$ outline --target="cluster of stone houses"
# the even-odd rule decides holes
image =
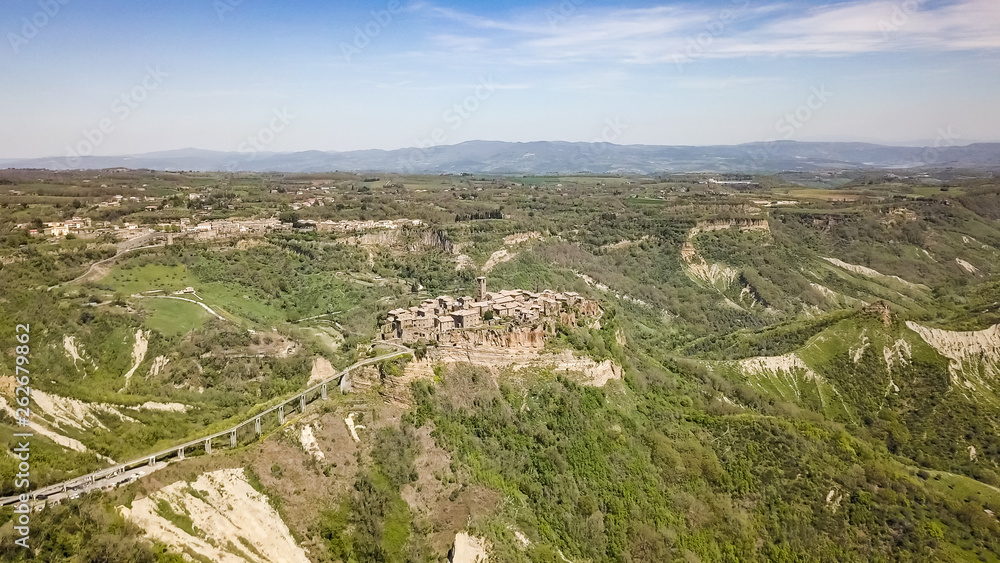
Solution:
[[[194,235],[195,240],[204,240],[247,235],[252,236],[262,236],[271,232],[290,231],[293,225],[282,222],[277,218],[251,219],[222,219],[192,224],[189,218],[182,218],[176,221],[156,224],[156,229],[169,232]],[[93,225],[90,218],[75,217],[67,221],[43,223],[44,229],[33,229],[29,223],[18,225],[19,228],[28,229],[30,234],[63,237],[69,234],[79,234],[88,233],[91,237],[103,233],[112,233],[124,239],[150,232],[154,229],[130,223],[119,225],[103,222]]]
[[[560,314],[578,311],[583,314],[596,315],[599,311],[597,304],[582,297],[577,292],[556,292],[549,290],[538,292],[517,289],[492,292],[485,292],[485,278],[478,278],[480,286],[479,298],[442,296],[424,301],[419,305],[405,309],[401,308],[390,311],[381,332],[382,340],[398,339],[409,342],[422,340],[439,341],[442,335],[452,330],[473,329],[484,326],[488,322],[510,322],[521,325],[532,325],[559,318]]]
[[[265,219],[249,219],[245,220],[223,219],[199,223],[195,226],[184,229],[185,232],[193,232],[197,240],[243,235],[263,235],[271,232],[290,231],[293,226],[289,223],[282,223],[278,218],[267,218]]]
[[[193,235],[196,241],[241,236],[261,236],[274,232],[291,231],[293,227],[291,223],[283,223],[276,218],[243,219],[227,218],[193,224],[189,218],[182,218],[178,220],[156,225],[159,230]],[[126,223],[122,226],[115,225],[105,222],[93,226],[90,218],[74,217],[67,221],[43,223],[45,229],[33,229],[28,222],[17,226],[29,230],[30,234],[63,237],[69,234],[89,233],[94,236],[109,231],[128,239],[133,232],[149,232],[150,228],[141,228],[137,225]],[[395,230],[409,226],[415,227],[424,224],[418,219],[375,220],[361,221],[356,220],[312,222],[318,231],[349,233],[371,230]]]
[[[42,235],[60,237],[70,234],[75,234],[84,232],[90,230],[92,225],[92,220],[88,218],[75,217],[65,221],[43,223],[43,229],[39,230],[31,227],[30,223],[17,224],[17,228],[28,229],[30,235]]]
[[[761,184],[749,179],[725,180],[718,180],[714,178],[709,178],[707,181],[708,184],[713,185],[729,186],[737,189],[742,188],[759,188]]]
[[[75,217],[69,220],[58,222],[45,222],[42,229],[31,228],[30,223],[19,224],[18,228],[27,229],[30,235],[41,236],[64,237],[71,234],[86,237],[92,237],[106,233],[113,233],[121,239],[128,239],[152,232],[152,229],[128,222],[119,225],[104,221],[95,223],[89,218]]]
[[[122,203],[133,202],[155,202],[155,204],[148,205],[144,208],[148,210],[157,210],[159,206],[163,202],[163,198],[148,196],[139,197],[135,196],[127,196],[120,195],[114,195],[111,199],[99,202],[99,207],[120,207]],[[102,188],[106,188],[107,184],[102,184]],[[138,188],[142,192],[145,188]]]
[[[379,221],[369,220],[364,221],[358,220],[345,220],[337,221],[329,220],[316,223],[316,230],[319,232],[357,232],[378,229],[383,229],[394,230],[402,227],[409,226],[417,227],[424,223],[418,219],[396,219],[394,220],[383,220]]]
[[[93,221],[89,218],[74,217],[70,219],[62,222],[52,222],[44,223],[45,230],[45,234],[56,236],[64,236],[68,234],[81,232],[90,229]]]

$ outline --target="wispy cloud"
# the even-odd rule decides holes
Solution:
[[[402,81],[392,84],[381,82],[376,83],[375,87],[381,89],[390,89],[401,90],[409,92],[449,92],[462,93],[473,90],[480,86],[483,83],[421,83],[417,84],[410,81]],[[525,90],[531,88],[531,85],[527,83],[506,83],[493,81],[487,77],[482,78],[488,81],[492,90]]]
[[[961,0],[949,5],[923,6],[918,2],[892,2],[878,0],[808,10],[803,14],[777,19],[755,30],[721,40],[714,53],[720,56],[768,54],[801,55],[838,55],[898,51],[945,51],[995,49],[1000,48],[1000,35],[997,31],[1000,20],[1000,3],[993,0]]]
[[[710,34],[710,45],[700,50],[704,57],[727,58],[760,55],[804,56],[828,56],[901,51],[943,51],[1000,49],[1000,0],[960,0],[947,4],[931,4],[929,0],[870,0],[815,7],[794,3],[755,5],[737,2],[725,10],[692,5],[632,9],[580,8],[578,14],[556,24],[549,22],[542,11],[507,21],[425,4],[422,9],[433,17],[447,19],[452,26],[447,35],[435,35],[435,44],[445,50],[484,51],[492,45],[503,45],[505,52],[491,55],[504,57],[509,62],[532,65],[578,61],[614,60],[620,63],[645,64],[670,63],[693,42]]]
[[[162,95],[165,97],[172,97],[202,99],[211,99],[230,100],[240,98],[264,98],[287,97],[288,93],[279,89],[268,87],[249,85],[245,88],[221,89],[206,89],[202,90],[190,89],[164,89]]]
[[[411,81],[407,80],[403,80],[392,83],[382,82],[376,82],[374,86],[378,89],[388,89],[395,90],[409,85]]]
[[[491,39],[484,37],[476,37],[453,34],[438,34],[431,38],[432,42],[436,47],[447,50],[460,51],[480,51],[490,47],[492,43]]]
[[[514,21],[506,21],[494,19],[447,8],[435,6],[424,3],[420,7],[434,16],[457,23],[469,28],[484,30],[488,29],[527,33],[540,32],[544,27],[539,23],[532,23],[528,20]]]
[[[743,88],[767,84],[781,84],[785,80],[775,77],[753,76],[745,76],[741,77],[733,76],[726,78],[699,77],[695,78],[683,77],[675,78],[670,81],[670,85],[675,88],[718,91],[723,90]]]

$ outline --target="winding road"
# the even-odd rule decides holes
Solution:
[[[100,265],[113,261],[128,253],[139,250],[164,246],[159,244],[140,246],[142,243],[164,237],[164,233],[156,232],[152,232],[115,244],[118,250],[115,255],[105,259],[100,260],[92,264],[85,273],[70,281],[55,285],[48,288],[50,290],[66,285],[72,284],[86,279],[93,274]]]

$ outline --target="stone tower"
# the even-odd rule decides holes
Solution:
[[[482,276],[477,277],[478,286],[479,290],[478,295],[478,301],[485,301],[486,295],[486,277]]]

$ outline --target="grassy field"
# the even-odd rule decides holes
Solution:
[[[169,292],[180,290],[193,285],[196,281],[184,265],[170,266],[152,264],[139,267],[131,268],[116,267],[101,283],[109,285],[117,292],[129,295],[159,289]]]
[[[269,326],[274,323],[282,323],[287,320],[285,314],[278,309],[269,305],[266,301],[256,297],[253,293],[245,287],[237,284],[206,283],[194,286],[204,301],[221,315],[225,317],[228,313],[250,321],[260,326]]]
[[[253,291],[234,283],[202,283],[183,265],[168,266],[155,264],[149,264],[138,267],[128,268],[116,267],[101,283],[110,286],[115,292],[130,295],[159,289],[168,293],[190,287],[194,287],[199,297],[210,307],[224,317],[229,315],[245,319],[262,326],[286,321],[286,314],[253,295]],[[150,309],[154,313],[147,321],[147,326],[158,329],[180,322],[180,327],[162,333],[167,334],[185,331],[206,321],[210,316],[203,308],[176,300],[157,299],[155,304],[144,303],[142,307]],[[185,318],[190,318],[185,322],[181,322]]]
[[[853,201],[857,200],[859,196],[855,193],[837,190],[817,189],[792,189],[787,192],[788,196],[801,199],[810,199],[828,201]]]
[[[319,326],[304,328],[303,330],[313,337],[324,348],[330,353],[334,354],[338,352],[343,341],[343,336],[332,327],[323,325]]]
[[[965,476],[939,471],[927,471],[933,477],[926,481],[939,490],[943,493],[958,499],[974,499],[994,505],[1000,505],[1000,489],[991,486]]]
[[[948,193],[957,196],[961,195],[966,191],[964,188],[956,187],[948,188],[947,192],[944,192],[941,187],[933,186],[920,186],[913,188],[913,193],[918,196],[929,197],[942,194],[943,193]]]
[[[196,304],[176,299],[151,298],[140,301],[138,305],[147,315],[143,326],[155,330],[168,337],[183,335],[193,329],[201,326],[212,317],[205,309]]]

